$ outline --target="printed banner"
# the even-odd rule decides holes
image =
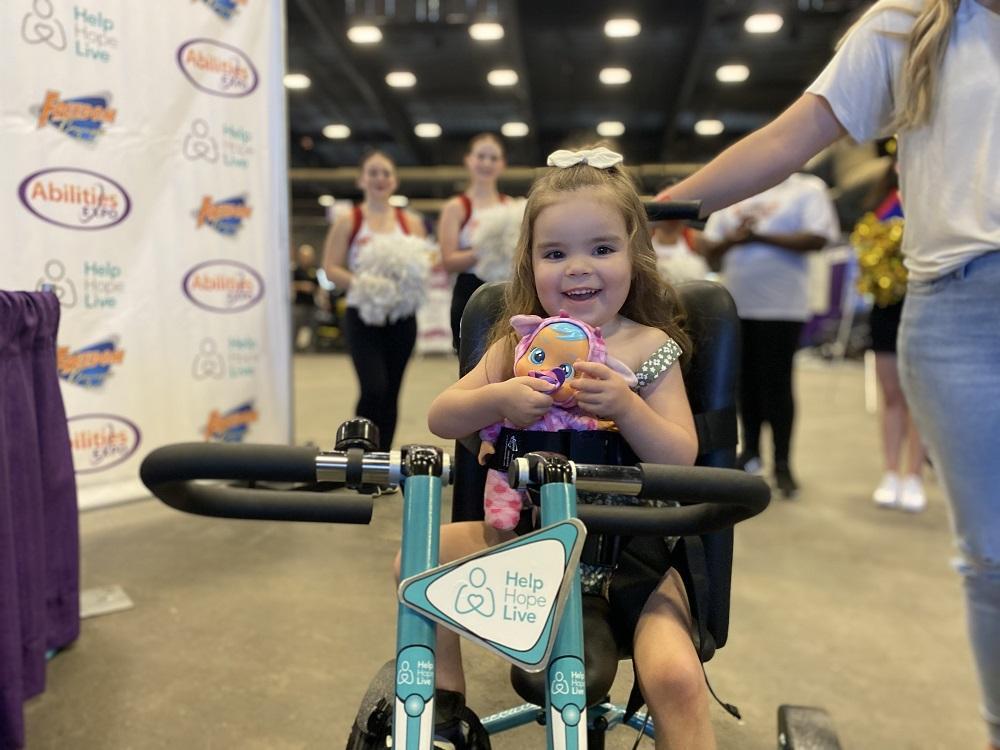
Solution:
[[[52,290],[62,305],[57,364],[67,415],[82,509],[147,495],[137,476],[142,456],[162,444],[191,440],[282,443],[290,441],[290,375],[287,174],[284,73],[284,3],[261,0],[197,0],[180,3],[143,3],[120,0],[10,0],[0,59],[13,74],[5,90],[0,191],[5,236],[0,247],[0,289]]]

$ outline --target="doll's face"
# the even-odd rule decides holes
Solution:
[[[588,358],[589,342],[586,332],[576,324],[567,322],[556,322],[543,328],[530,343],[526,351],[514,365],[515,375],[540,377],[552,383],[554,389],[550,394],[556,402],[569,400],[575,394],[570,385],[575,374],[573,363],[578,360]]]

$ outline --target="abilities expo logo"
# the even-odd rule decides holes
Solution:
[[[118,111],[110,107],[111,94],[106,92],[69,99],[61,99],[59,91],[47,90],[42,104],[31,107],[29,111],[36,119],[37,129],[50,125],[73,139],[93,144],[105,131],[105,126],[114,123]]]
[[[248,309],[260,301],[264,293],[264,281],[260,274],[248,265],[236,261],[224,260],[211,260],[195,265],[184,275],[182,282],[182,292],[192,303],[201,308],[212,312],[229,313],[241,312]]]
[[[259,79],[257,71],[249,57],[237,48],[212,39],[200,38],[186,41],[178,48],[176,58],[181,71],[191,84],[201,91],[213,95],[227,97],[240,97],[249,95],[256,89]]]
[[[212,197],[205,195],[197,211],[192,212],[196,220],[196,227],[209,226],[221,235],[228,236],[234,236],[243,226],[243,222],[251,216],[252,208],[248,205],[246,195],[240,195],[213,201]]]
[[[87,230],[107,229],[124,221],[131,209],[131,200],[124,187],[111,178],[89,170],[66,167],[56,167],[39,170],[27,176],[18,186],[18,195],[25,208],[35,216],[47,222],[70,229]]]
[[[113,336],[84,348],[73,351],[67,346],[58,346],[57,351],[57,370],[60,378],[70,383],[89,389],[97,389],[103,386],[110,375],[113,366],[121,365],[124,359],[125,351],[119,346],[117,337]]]
[[[137,425],[124,417],[111,414],[94,413],[75,416],[67,420],[75,470],[77,474],[87,474],[107,470],[122,463],[135,453],[141,442],[141,434]]]
[[[259,414],[254,408],[254,400],[252,399],[222,413],[218,410],[213,410],[210,414],[203,430],[204,441],[231,442],[242,442],[247,434],[250,425],[259,420]]]

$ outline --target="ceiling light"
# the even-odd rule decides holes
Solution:
[[[607,21],[604,27],[605,36],[615,38],[632,37],[638,35],[641,29],[640,24],[635,19],[629,18],[615,18]]]
[[[440,136],[442,131],[441,126],[436,123],[417,123],[414,128],[414,133],[418,136],[424,138],[435,138]]]
[[[729,83],[742,82],[748,79],[749,73],[749,68],[741,64],[727,64],[719,67],[716,72],[717,81]]]
[[[382,40],[382,32],[378,27],[370,25],[358,25],[348,28],[347,35],[349,40],[357,44],[375,44]]]
[[[488,72],[487,80],[490,84],[497,87],[512,86],[518,82],[518,75],[516,71],[509,69],[495,69]]]
[[[494,41],[503,38],[504,34],[503,26],[498,23],[490,22],[482,22],[470,25],[469,29],[469,33],[472,38],[478,41]]]
[[[619,121],[603,121],[598,124],[596,128],[598,134],[603,137],[617,137],[623,135],[625,131],[625,124]]]
[[[629,70],[625,68],[616,67],[614,68],[605,68],[600,71],[599,78],[601,82],[607,85],[619,85],[627,83],[631,80],[631,74]]]
[[[329,207],[334,205],[335,201],[334,196],[327,194],[318,196],[318,204],[324,207]]]
[[[289,73],[283,76],[283,83],[286,88],[298,90],[307,88],[311,85],[311,81],[307,75],[299,73]]]
[[[388,200],[389,205],[394,207],[403,208],[407,206],[409,202],[409,200],[406,196],[395,194],[390,196]]]
[[[504,123],[501,127],[501,131],[502,135],[509,138],[524,137],[529,133],[529,128],[527,124],[523,122],[514,121]]]
[[[698,120],[694,125],[694,129],[697,134],[703,136],[712,136],[721,134],[724,130],[724,125],[721,120],[712,119]]]
[[[399,88],[406,88],[413,87],[416,83],[416,77],[412,72],[406,71],[394,71],[387,74],[385,80],[389,86]]]
[[[783,19],[781,15],[776,13],[760,13],[749,16],[746,20],[744,26],[746,32],[758,34],[774,33],[781,29],[783,24]]]
[[[345,139],[350,137],[351,132],[348,126],[341,124],[329,124],[323,128],[322,132],[324,136],[330,139]]]

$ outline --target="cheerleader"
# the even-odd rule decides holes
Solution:
[[[395,163],[382,151],[371,151],[361,160],[358,184],[364,200],[350,212],[337,218],[327,234],[324,250],[324,271],[337,288],[347,290],[347,307],[344,325],[349,350],[358,379],[360,394],[355,414],[372,420],[380,430],[380,450],[387,451],[392,446],[397,421],[398,399],[404,372],[415,344],[417,332],[415,313],[429,265],[426,252],[407,238],[424,238],[426,233],[421,219],[413,213],[390,206],[389,199],[398,186]],[[416,289],[417,294],[407,294],[407,288]],[[396,275],[384,270],[388,265]]]
[[[448,271],[457,273],[451,304],[451,323],[454,349],[458,351],[459,333],[461,317],[468,300],[484,280],[474,273],[477,257],[473,250],[472,237],[478,223],[478,213],[506,202],[507,197],[499,193],[497,183],[506,165],[504,148],[499,136],[492,133],[482,133],[471,138],[464,162],[470,176],[470,185],[464,192],[450,199],[443,208],[439,220],[438,232],[443,266]]]

